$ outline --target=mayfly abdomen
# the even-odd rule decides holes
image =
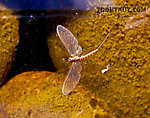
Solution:
[[[83,60],[86,59],[94,54],[99,50],[97,49],[95,50],[94,50],[91,52],[87,54],[80,57],[79,60]]]

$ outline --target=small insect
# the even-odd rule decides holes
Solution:
[[[70,57],[67,61],[71,62],[72,64],[69,70],[65,80],[62,87],[62,92],[65,96],[66,95],[72,91],[75,87],[80,79],[81,75],[80,72],[82,71],[81,60],[85,59],[91,56],[99,50],[99,49],[105,41],[109,35],[109,33],[107,36],[98,48],[89,53],[85,55],[80,56],[82,52],[82,49],[80,45],[78,45],[78,41],[77,40],[71,32],[67,29],[61,25],[58,25],[56,29],[57,31],[57,33],[60,39],[67,50],[70,56]]]
[[[110,64],[109,63],[106,67],[106,69],[104,69],[100,72],[104,73],[107,72],[110,68]]]

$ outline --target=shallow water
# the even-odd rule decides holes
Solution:
[[[150,113],[150,83],[150,35],[150,24],[149,9],[147,3],[145,3],[146,11],[136,12],[107,12],[101,13],[99,8],[94,10],[53,10],[47,11],[43,10],[37,11],[6,11],[0,13],[0,17],[1,33],[0,37],[1,41],[1,49],[0,53],[1,57],[1,62],[3,66],[1,66],[1,75],[0,102],[1,102],[7,105],[13,105],[13,107],[7,107],[7,114],[9,114],[13,117],[26,117],[30,115],[34,117],[46,117],[51,112],[50,116],[56,114],[57,117],[80,117],[84,118],[122,117],[149,117]],[[69,55],[56,33],[56,29],[57,25],[64,25],[77,39],[79,44],[82,48],[82,55],[86,54],[97,48],[108,34],[109,32],[110,34],[108,38],[97,53],[87,59],[82,61],[82,71],[80,80],[72,92],[65,96],[62,93],[62,86],[68,71],[71,64],[65,60]],[[110,69],[104,73],[100,72],[110,63]],[[129,3],[126,5],[132,9],[139,6],[130,5]],[[114,2],[113,7],[119,5]],[[15,108],[15,112],[11,110]],[[98,8],[98,2],[91,7],[97,4]]]

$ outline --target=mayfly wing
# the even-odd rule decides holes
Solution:
[[[81,62],[73,62],[69,70],[66,78],[63,84],[62,91],[63,94],[66,95],[72,91],[75,87],[80,79],[81,75],[80,73],[82,70]]]
[[[82,49],[80,45],[78,45],[78,41],[77,40],[71,32],[67,29],[61,25],[58,25],[57,28],[57,33],[62,42],[67,50],[70,56],[78,56],[82,53]]]

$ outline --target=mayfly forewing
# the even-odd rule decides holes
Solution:
[[[72,91],[75,87],[80,79],[81,75],[80,73],[82,70],[81,62],[73,62],[70,68],[66,78],[63,84],[62,91],[63,94],[66,95]]]
[[[67,50],[70,56],[78,56],[82,53],[82,49],[80,45],[78,45],[78,41],[77,40],[71,32],[67,29],[61,25],[58,25],[57,28],[57,33],[62,42]]]

